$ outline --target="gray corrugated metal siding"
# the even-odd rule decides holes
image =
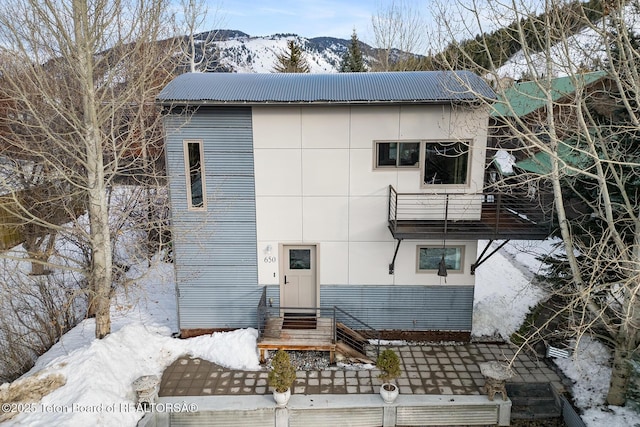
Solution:
[[[167,170],[169,175],[176,275],[179,291],[179,325],[180,329],[205,328],[231,328],[253,326],[255,322],[255,311],[261,290],[257,285],[256,225],[251,108],[219,108],[192,115],[165,116]],[[187,206],[183,143],[184,139],[203,140],[205,183],[207,201],[207,211],[188,211]]]
[[[494,99],[495,94],[485,81],[475,74],[467,71],[416,71],[412,72],[347,73],[322,74],[286,73],[257,74],[215,73],[189,73],[178,76],[164,88],[158,96],[158,101],[165,105],[191,105],[221,103],[241,104],[246,103],[321,103],[327,102],[348,103],[369,103],[373,102],[402,103],[436,103],[456,101],[472,101],[480,97]]]
[[[336,306],[346,311],[360,320],[377,329],[416,330],[471,331],[474,286],[400,286],[330,285],[320,285],[320,306],[327,308]],[[270,284],[267,288],[267,299],[272,298],[275,306],[279,305],[279,286]]]
[[[409,426],[428,425],[495,425],[498,418],[498,406],[463,405],[457,406],[453,411],[451,406],[442,405],[444,406],[397,407],[397,425],[405,425]]]
[[[259,409],[261,410],[239,411],[218,411],[187,413],[170,413],[170,427],[218,427],[241,426],[260,426],[262,427],[275,426],[275,422],[274,409]]]
[[[471,331],[474,286],[378,286],[348,285],[332,286],[321,286],[321,306],[338,306],[372,327],[378,329],[420,330]]]
[[[308,427],[343,426],[347,425],[351,427],[378,427],[382,425],[383,421],[383,408],[333,408],[329,409],[311,409],[301,410],[289,409],[289,427]]]

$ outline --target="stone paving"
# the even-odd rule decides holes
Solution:
[[[401,357],[402,375],[396,381],[402,394],[478,395],[483,393],[484,378],[480,372],[479,364],[488,361],[506,361],[515,357],[512,367],[515,376],[507,382],[520,383],[550,382],[559,392],[565,391],[561,378],[541,360],[535,360],[523,353],[516,354],[516,349],[508,344],[467,343],[447,345],[407,345],[390,347]],[[258,395],[272,393],[267,383],[267,368],[256,371],[243,371],[227,369],[205,360],[181,357],[165,370],[161,382],[159,396]],[[293,394],[364,394],[377,393],[381,382],[377,377],[379,370],[337,366],[318,371],[298,371]]]

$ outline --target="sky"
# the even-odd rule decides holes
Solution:
[[[494,28],[497,17],[510,15],[487,8],[484,0],[283,0],[192,0],[203,2],[207,9],[207,19],[200,30],[225,29],[239,30],[253,36],[266,36],[278,33],[291,33],[308,38],[327,36],[349,40],[354,28],[360,40],[371,45],[375,45],[372,27],[372,17],[377,16],[390,9],[392,4],[399,8],[408,9],[423,21],[420,46],[441,46],[436,40],[441,38],[436,35],[439,17],[444,18],[451,31],[462,36],[455,38],[469,38],[469,34],[477,35],[475,16],[469,11],[476,6],[483,25]],[[520,0],[535,3],[540,0]],[[175,4],[179,4],[180,0],[174,0]]]
[[[228,29],[240,30],[252,36],[263,36],[278,33],[292,33],[307,37],[329,36],[346,39],[350,39],[354,27],[359,36],[370,32],[371,17],[378,10],[379,0],[373,0],[251,0],[207,0],[209,13],[219,10],[218,17],[212,18],[221,21],[220,27]]]

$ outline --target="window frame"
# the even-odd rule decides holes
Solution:
[[[183,144],[184,163],[185,171],[185,184],[187,204],[187,209],[191,211],[205,211],[207,208],[206,185],[206,177],[204,157],[204,143],[202,139],[184,139]],[[194,194],[192,188],[189,145],[191,144],[196,144],[199,146],[200,166],[200,177],[201,185],[202,205],[194,205],[193,200],[193,196]]]
[[[419,180],[421,189],[448,188],[458,188],[462,189],[470,187],[471,183],[472,155],[473,139],[408,139],[404,140],[399,139],[395,140],[373,140],[373,171],[399,171],[401,170],[414,171],[419,168],[420,173]],[[458,143],[466,146],[466,169],[464,177],[464,183],[431,184],[425,183],[425,171],[427,163],[426,152],[427,144],[454,144]],[[391,143],[404,144],[418,144],[418,160],[416,164],[412,165],[398,165],[399,159],[396,155],[396,165],[379,165],[380,157],[379,148],[380,144],[393,144]]]
[[[472,140],[465,140],[455,139],[451,140],[443,139],[439,139],[435,140],[422,140],[420,158],[421,156],[420,169],[420,186],[424,189],[437,187],[438,188],[468,188],[470,185],[470,177],[472,160],[471,157]],[[463,183],[440,183],[430,184],[425,182],[425,177],[427,162],[427,154],[426,152],[427,144],[439,144],[437,143],[444,144],[457,144],[457,143],[465,145],[467,149],[466,152],[466,169]]]
[[[442,251],[443,247],[436,245],[416,245],[416,273],[423,274],[436,274],[438,270],[438,267],[431,269],[424,269],[420,268],[420,253],[421,249],[432,249]],[[465,267],[465,245],[445,245],[445,249],[455,249],[459,250],[459,258],[460,268],[458,269],[451,268],[447,266],[447,273],[454,274],[463,274]]]
[[[374,170],[393,170],[406,169],[413,170],[421,168],[421,148],[422,140],[373,140],[373,147],[374,155],[373,162]],[[418,144],[418,158],[416,163],[412,165],[398,165],[400,158],[396,155],[396,165],[379,165],[380,156],[379,155],[379,146],[382,144],[395,144]],[[400,151],[398,146],[397,151],[398,153]]]

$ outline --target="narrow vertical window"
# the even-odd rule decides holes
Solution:
[[[186,171],[188,207],[201,209],[205,207],[205,196],[203,154],[203,145],[202,141],[185,141],[185,161]]]

